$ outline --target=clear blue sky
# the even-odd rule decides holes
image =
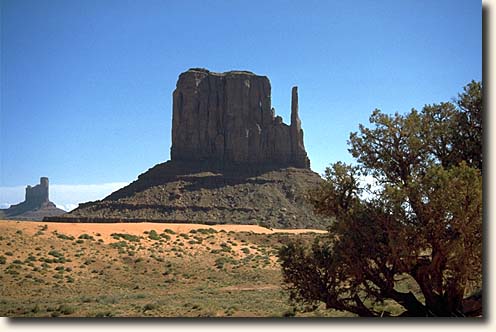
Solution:
[[[351,162],[346,143],[351,131],[356,131],[359,123],[367,123],[371,111],[377,107],[388,113],[409,111],[412,107],[421,108],[423,104],[451,100],[471,79],[482,80],[481,3],[473,0],[329,1],[125,1],[1,0],[1,43],[0,186],[23,186],[37,183],[40,176],[49,176],[52,183],[73,185],[129,182],[154,165],[169,159],[172,102],[171,97],[178,75],[191,67],[203,67],[219,72],[237,69],[249,70],[269,77],[272,85],[272,101],[277,113],[289,122],[291,86],[299,85],[300,115],[305,135],[305,143],[314,171],[322,173],[326,166],[339,160]]]

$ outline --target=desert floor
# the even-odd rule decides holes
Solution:
[[[149,317],[263,317],[304,316],[347,316],[346,313],[320,309],[307,313],[296,312],[283,288],[280,266],[277,255],[279,248],[290,240],[310,241],[326,232],[318,230],[279,230],[247,225],[220,225],[141,223],[96,224],[4,221],[0,222],[0,316],[15,317]]]

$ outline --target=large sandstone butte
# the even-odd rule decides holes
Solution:
[[[298,113],[298,92],[295,86],[292,91],[291,125],[284,124],[271,107],[271,87],[268,78],[244,71],[233,71],[225,73],[214,73],[204,69],[191,69],[180,75],[173,97],[173,114],[171,160],[155,166],[139,176],[136,181],[99,201],[80,204],[78,208],[60,217],[45,218],[46,221],[96,222],[132,222],[147,221],[219,224],[259,224],[271,227],[286,228],[324,228],[324,221],[313,214],[311,207],[305,198],[307,191],[319,185],[322,180],[319,175],[310,170],[310,164],[303,142],[303,133]]]
[[[10,219],[29,220],[41,220],[45,217],[53,216],[57,216],[65,213],[66,211],[56,208],[55,204],[49,200],[49,179],[46,177],[40,177],[40,184],[33,187],[29,185],[26,187],[25,196],[25,201],[15,205],[10,206],[8,209],[0,209],[0,214],[4,214],[2,217]]]
[[[275,116],[275,112],[271,105],[271,87],[268,78],[244,71],[233,71],[225,73],[214,73],[204,69],[192,69],[180,75],[176,89],[173,94],[173,115],[171,161],[202,161],[209,160],[224,165],[253,165],[310,168],[310,163],[303,142],[303,133],[298,113],[298,93],[296,86],[292,90],[291,125],[283,124],[281,116]]]

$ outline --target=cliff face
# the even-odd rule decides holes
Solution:
[[[173,96],[173,111],[171,161],[212,161],[221,165],[240,164],[305,168],[310,169],[310,163],[303,144],[303,133],[298,113],[298,96],[296,86],[292,92],[292,101],[291,122],[289,126],[283,123],[281,117],[275,115],[271,103],[271,87],[268,78],[243,71],[235,71],[223,73],[215,73],[202,69],[190,69],[180,75]]]

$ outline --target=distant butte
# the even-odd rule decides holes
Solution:
[[[57,208],[55,204],[49,200],[49,179],[46,177],[40,177],[40,184],[33,187],[29,185],[26,187],[25,196],[25,201],[15,205],[10,206],[8,209],[1,209],[0,214],[3,214],[3,217],[10,219],[27,220],[41,220],[45,217],[56,216],[66,213],[64,210]]]
[[[46,218],[45,221],[91,222],[134,222],[145,221],[216,224],[256,224],[277,228],[325,228],[325,222],[313,214],[312,208],[305,198],[308,190],[317,187],[322,181],[319,175],[310,170],[310,162],[305,150],[299,112],[297,86],[291,90],[291,125],[284,124],[271,105],[271,86],[268,78],[245,71],[232,71],[224,73],[215,73],[204,69],[194,68],[180,74],[173,97],[171,160],[157,165],[140,175],[136,181],[99,201],[80,204],[78,208],[63,216]]]

